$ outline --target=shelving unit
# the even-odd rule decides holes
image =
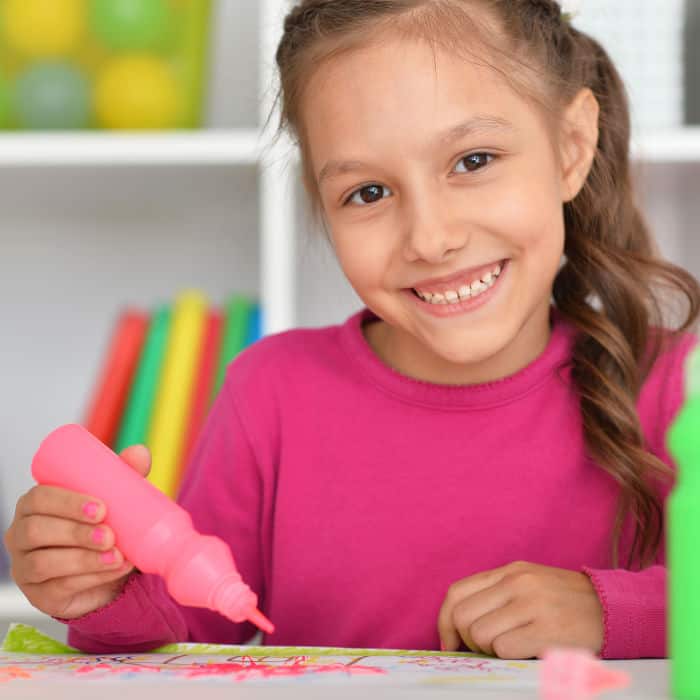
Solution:
[[[156,165],[197,166],[226,165],[230,166],[253,165],[260,161],[262,148],[258,131],[251,129],[235,129],[231,130],[187,131],[149,135],[140,133],[116,134],[106,132],[27,133],[16,133],[0,135],[0,167],[31,167],[100,166],[109,167],[125,165],[142,166]]]
[[[266,332],[278,332],[296,325],[316,325],[340,321],[359,304],[327,254],[319,256],[298,235],[307,225],[301,204],[296,155],[285,137],[270,148],[272,132],[260,129],[272,107],[272,62],[288,0],[223,0],[230,25],[236,27],[244,7],[257,18],[257,99],[247,126],[213,122],[214,129],[160,134],[67,133],[63,134],[0,134],[0,204],[5,232],[2,258],[19,281],[18,266],[26,265],[31,278],[48,282],[15,317],[9,354],[0,355],[0,362],[18,369],[1,404],[0,506],[7,522],[17,496],[29,486],[28,463],[35,447],[48,430],[79,415],[102,351],[117,293],[125,290],[147,303],[163,294],[172,298],[174,280],[196,263],[192,278],[206,280],[214,297],[239,286],[258,295],[265,310]],[[668,256],[687,263],[700,207],[696,182],[700,181],[700,126],[634,134],[633,154],[645,177],[645,203]],[[9,620],[46,621],[11,583],[0,583],[0,637]],[[182,243],[189,237],[202,237],[211,257],[196,261],[196,247]],[[73,286],[64,292],[55,270],[65,264]],[[17,303],[3,287],[0,274],[0,305]],[[44,258],[37,253],[49,240],[56,250]],[[213,211],[201,222],[197,203]],[[35,327],[30,320],[42,307],[44,315]],[[91,269],[91,256],[102,256],[100,266]],[[95,299],[78,299],[84,286]],[[217,264],[209,276],[201,271],[213,261]],[[218,83],[228,90],[228,73]],[[44,209],[34,208],[32,197],[36,197]],[[696,265],[700,266],[700,250],[694,250]],[[237,70],[252,69],[250,60]],[[37,227],[39,210],[46,219]],[[99,215],[101,227],[90,225]]]

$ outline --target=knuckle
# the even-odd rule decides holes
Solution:
[[[537,585],[537,577],[533,572],[526,570],[523,570],[509,574],[504,579],[513,592],[532,591]]]
[[[31,549],[36,549],[42,545],[43,535],[43,529],[39,518],[35,516],[30,516],[25,519],[23,530],[23,538],[27,547]]]
[[[458,600],[458,587],[459,589],[458,583],[454,582],[448,587],[447,592],[445,597],[446,601],[453,604],[454,602]]]
[[[490,647],[491,638],[485,627],[476,622],[469,627],[469,635],[475,644],[482,649]]]
[[[79,545],[94,546],[95,542],[91,540],[91,535],[93,528],[90,526],[86,526],[75,521],[72,525],[70,535],[71,540],[74,545]]]
[[[8,528],[5,532],[3,536],[3,543],[8,552],[10,552],[13,550],[15,534],[16,523],[14,521]]]
[[[27,513],[31,513],[38,512],[43,501],[44,488],[41,486],[34,486],[20,499],[22,502],[24,511]]]
[[[29,581],[34,582],[40,582],[45,580],[48,567],[47,568],[46,555],[42,552],[31,552],[25,556],[25,567]]]
[[[517,560],[510,563],[506,568],[511,572],[520,572],[528,569],[529,567],[528,563],[522,560]]]

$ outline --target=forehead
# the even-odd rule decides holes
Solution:
[[[509,84],[497,68],[432,46],[424,41],[386,38],[386,40],[331,58],[316,70],[305,91],[301,114],[310,155],[317,174],[322,160],[355,147],[366,153],[395,144],[402,148],[420,149],[434,146],[434,136],[470,117],[489,114],[527,130],[536,119],[533,109]]]

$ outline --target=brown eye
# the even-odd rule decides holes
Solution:
[[[474,153],[460,159],[459,164],[464,164],[466,171],[458,171],[461,172],[473,172],[483,168],[484,166],[488,165],[494,157],[492,154],[486,153]]]
[[[391,192],[388,188],[374,184],[372,184],[361,188],[352,193],[346,201],[346,204],[352,201],[360,206],[372,204],[382,199],[384,191]]]

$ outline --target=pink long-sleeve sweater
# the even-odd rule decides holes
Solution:
[[[260,607],[277,627],[267,644],[438,649],[437,615],[449,585],[462,578],[518,560],[583,571],[590,576],[603,604],[605,637],[601,655],[607,659],[665,656],[665,570],[663,549],[655,565],[639,572],[611,568],[611,531],[619,490],[612,478],[585,456],[580,413],[569,370],[573,329],[553,311],[552,335],[546,350],[526,368],[502,380],[471,386],[443,386],[410,379],[383,365],[366,342],[360,326],[374,317],[367,309],[338,326],[313,330],[297,330],[269,337],[240,355],[230,366],[225,383],[206,424],[179,498],[200,531],[221,536],[230,546],[244,579],[260,596]],[[159,577],[135,573],[115,602],[70,623],[69,643],[94,653],[147,650],[172,641],[243,643],[255,632],[249,624],[237,625],[208,610],[179,606],[169,597]],[[649,449],[673,467],[664,445],[664,432],[683,401],[682,362],[696,339],[688,334],[659,358],[642,391],[637,405]],[[628,530],[621,550],[624,557],[630,539]]]

